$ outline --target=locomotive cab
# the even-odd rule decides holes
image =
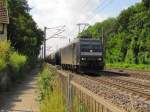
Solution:
[[[93,72],[103,70],[104,66],[103,52],[103,48],[101,42],[99,40],[87,39],[83,39],[85,40],[80,40],[80,71]]]

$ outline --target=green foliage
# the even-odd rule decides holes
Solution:
[[[129,48],[126,55],[125,60],[126,63],[130,64],[134,63],[134,56],[133,52],[131,48]]]
[[[40,112],[66,112],[66,105],[65,105],[63,96],[59,82],[60,82],[57,76],[57,72],[51,67],[47,65],[45,65],[42,70],[40,74],[39,75],[39,83],[40,99]]]
[[[63,99],[61,91],[58,91],[56,87],[56,91],[55,89],[50,95],[45,97],[40,106],[40,112],[67,112],[67,110],[64,102]]]
[[[18,72],[27,62],[27,57],[17,53],[18,52],[15,52],[11,54],[9,61],[9,63],[13,71]]]
[[[9,57],[11,51],[10,42],[6,41],[4,41],[0,40],[0,71],[4,70],[5,68],[6,70],[7,64],[7,60]]]
[[[142,0],[142,1],[146,7],[150,7],[150,0]]]
[[[81,33],[82,38],[85,34],[88,37],[89,34],[91,38],[101,38],[102,33],[102,29],[103,29],[104,39],[104,46],[106,50],[105,60],[109,63],[117,63],[136,64],[150,64],[150,18],[149,20],[150,14],[150,6],[149,8],[150,1],[148,0],[144,0],[140,3],[138,3],[133,6],[132,6],[127,9],[122,11],[120,15],[116,18],[110,18],[104,21],[91,26],[86,30]]]
[[[150,71],[150,65],[140,64],[135,64],[121,63],[112,63],[114,64],[110,63],[106,63],[108,64],[106,65],[108,68],[121,69],[128,69],[133,70],[146,71]]]
[[[10,43],[11,42],[5,41],[0,40],[0,58],[5,60],[8,56],[10,52],[11,48]]]
[[[22,67],[27,63],[27,57],[16,52],[14,52],[14,50],[11,46],[10,42],[8,41],[1,41],[0,39],[0,70],[8,68],[7,69],[9,68],[10,71],[10,67],[14,69],[15,72],[18,72],[21,68]]]
[[[7,65],[4,59],[0,58],[0,71],[4,70],[7,66]]]
[[[40,51],[40,47],[42,43],[43,39],[43,32],[42,30],[38,28],[31,15],[29,14],[30,8],[27,3],[27,0],[8,0],[9,15],[10,23],[8,26],[8,37],[11,41],[14,48],[20,53],[27,55],[29,57],[36,57],[38,56]]]
[[[27,62],[27,57],[23,55],[19,54],[16,52],[14,52],[14,50],[11,46],[10,42],[8,41],[0,40],[0,91],[3,90],[1,91],[6,91],[10,87],[12,80],[13,82],[17,80],[13,80],[15,79],[19,79],[22,75],[21,73],[22,69]]]
[[[46,96],[49,95],[50,92],[53,91],[54,81],[56,77],[56,75],[54,74],[56,74],[53,70],[49,69],[49,67],[48,66],[44,66],[44,68],[40,74],[38,75],[40,75],[39,79],[38,83],[39,81],[39,86],[41,99],[42,99]]]
[[[21,68],[22,67],[27,63],[27,57],[16,52],[14,52],[13,47],[12,49],[11,45],[9,41],[0,41],[0,70],[7,68],[8,66],[14,69],[14,71],[18,72]]]

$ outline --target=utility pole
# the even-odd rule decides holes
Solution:
[[[41,59],[43,59],[43,45],[41,45]]]
[[[43,50],[44,49],[43,53],[44,51],[44,55],[43,57],[45,60],[46,56],[46,41],[52,38],[61,38],[59,37],[63,38],[65,36],[59,35],[61,34],[65,31],[64,27],[65,29],[65,25],[63,26],[54,27],[52,28],[44,27],[44,40],[43,45],[44,43],[43,47],[44,46]],[[47,34],[46,31],[51,29],[53,29],[57,30],[57,32],[51,36],[47,38]]]
[[[44,27],[44,60],[46,57],[46,33],[47,27]]]
[[[89,25],[88,23],[78,23],[77,26],[79,27],[79,31],[78,34],[80,34],[80,33],[85,30],[86,26],[90,26]],[[81,29],[82,25],[83,27],[82,31],[81,30]]]
[[[102,39],[100,40],[102,40],[102,44],[104,47],[104,31],[102,26],[102,32],[101,30],[102,35]]]

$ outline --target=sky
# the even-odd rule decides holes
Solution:
[[[65,37],[65,38],[60,37],[56,38],[52,38],[48,40],[47,41],[47,54],[48,54],[55,51],[60,48],[66,45],[76,37],[78,33],[78,29],[77,24],[80,23],[87,23],[91,25],[95,24],[96,22],[100,22],[110,17],[115,17],[119,15],[122,10],[126,9],[130,6],[141,1],[142,0],[28,0],[29,6],[32,8],[30,12],[34,19],[37,23],[40,28],[44,29],[44,25],[45,26],[49,28],[60,26],[64,26],[65,24],[65,31],[61,35]],[[48,31],[47,29],[47,38],[51,37],[58,30],[53,29],[49,29]]]

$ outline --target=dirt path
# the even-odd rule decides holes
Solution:
[[[38,102],[36,100],[38,95],[37,90],[37,70],[34,70],[22,83],[17,86],[19,87],[17,87],[10,92],[5,93],[0,99],[0,112],[38,112]]]

